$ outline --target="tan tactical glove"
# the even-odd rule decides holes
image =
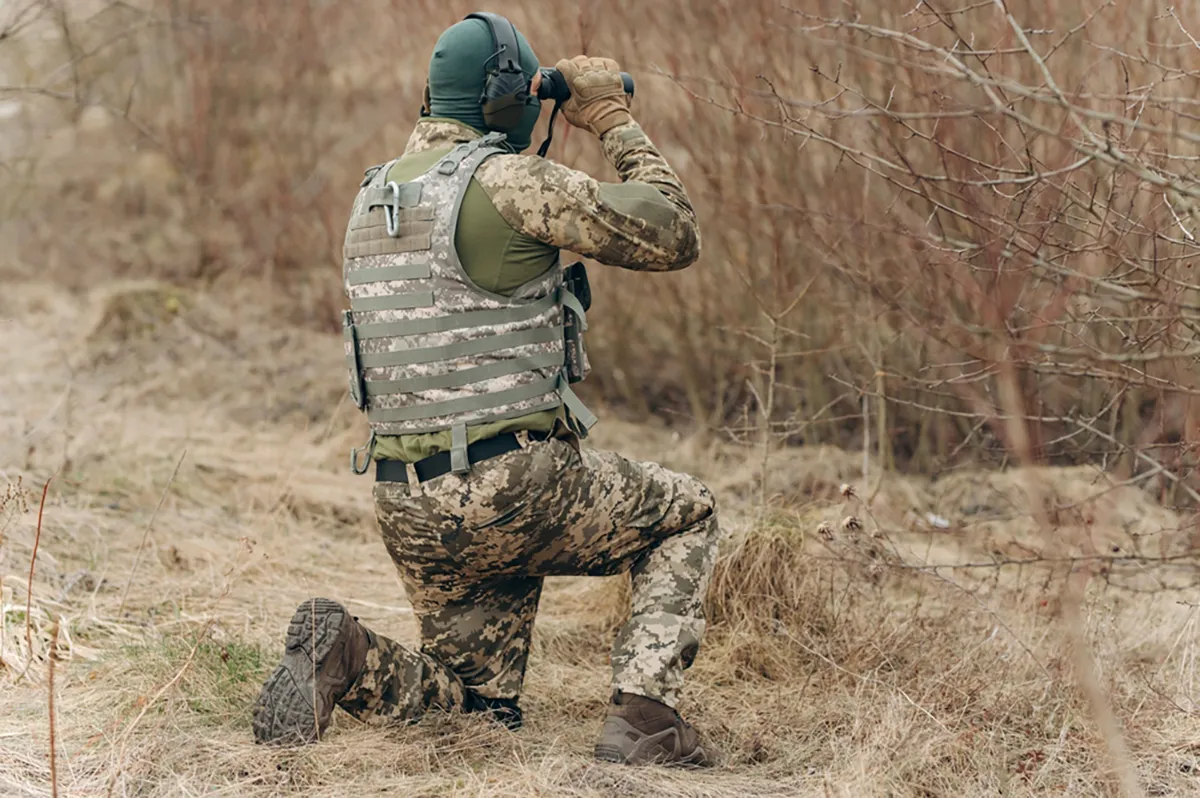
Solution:
[[[617,61],[605,58],[595,58],[581,55],[569,60],[564,59],[557,62],[556,68],[564,77],[571,91],[571,98],[561,107],[565,118],[574,126],[588,130],[599,137],[609,130],[633,120],[629,110],[631,98],[625,93]]]

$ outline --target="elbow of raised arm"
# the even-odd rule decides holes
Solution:
[[[698,227],[692,219],[689,223],[682,225],[676,236],[672,249],[673,255],[665,265],[665,271],[678,271],[689,267],[699,259],[701,248],[701,241]]]

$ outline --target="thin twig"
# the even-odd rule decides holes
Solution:
[[[945,724],[940,720],[929,710],[922,706],[903,689],[896,685],[887,683],[870,675],[862,674],[849,669],[804,643],[785,626],[780,623],[777,628],[785,637],[807,653],[815,657],[836,670],[846,674],[855,679],[895,690],[905,701],[924,715],[945,732],[950,732]]]
[[[772,441],[770,424],[775,412],[775,402],[778,377],[778,365],[780,322],[779,317],[769,316],[771,327],[771,337],[768,346],[769,361],[765,405],[760,400],[760,408],[763,422],[761,436],[760,478],[759,503],[758,512],[765,515],[767,504],[767,492]]]
[[[311,697],[312,701],[314,722],[314,739],[319,739],[320,733],[318,702],[316,694],[317,677],[316,628],[316,597],[311,598],[311,635],[312,676],[313,692]]]
[[[157,691],[153,697],[146,702],[139,713],[120,735],[117,741],[120,745],[116,764],[107,786],[106,798],[111,798],[116,781],[121,773],[129,738],[148,711],[169,689],[180,681],[195,659],[200,647],[208,636],[215,622],[215,618],[210,618],[203,623],[197,634],[196,640],[183,664],[172,678]],[[233,573],[237,567],[236,559],[225,574],[228,580],[209,608],[209,613],[221,601],[228,596],[233,586]],[[245,550],[248,555],[254,547],[250,544],[246,544]]]
[[[48,663],[48,719],[49,741],[49,759],[52,794],[53,798],[57,798],[58,794],[56,747],[55,679],[55,664],[57,660],[57,646],[60,623],[60,619],[56,618],[52,624]]]
[[[144,704],[139,713],[121,734],[118,740],[120,746],[116,764],[108,782],[106,797],[111,798],[116,781],[121,772],[128,742],[133,732],[147,713],[167,691],[180,681],[195,659],[200,646],[206,638],[213,622],[210,620],[204,624],[197,636],[196,640],[183,664],[169,681],[165,684]]]
[[[982,600],[970,590],[936,571],[929,571],[931,575],[961,592],[976,603],[981,609],[991,616],[1025,652],[1042,671],[1049,682],[1054,682],[1054,677],[1032,649],[995,610]]]
[[[32,637],[32,586],[34,577],[36,560],[41,538],[44,509],[49,487],[57,471],[49,477],[44,485],[39,506],[38,516],[35,536],[31,558],[27,587],[26,627],[27,661],[23,673],[27,670],[33,658]]]
[[[1063,603],[1063,623],[1073,654],[1076,676],[1091,706],[1094,719],[1099,727],[1109,756],[1111,769],[1115,770],[1124,798],[1140,798],[1144,793],[1138,780],[1126,740],[1104,689],[1099,681],[1094,660],[1084,632],[1084,621],[1079,607],[1090,576],[1085,570],[1078,570],[1069,578],[1067,595]]]
[[[1177,485],[1193,499],[1200,506],[1200,494],[1185,483],[1177,476],[1151,457],[1138,449],[1126,446],[1116,439],[1091,425],[1081,419],[1073,418],[1068,420],[1092,434],[1117,446],[1129,449],[1135,457],[1158,469],[1162,475]]]
[[[188,450],[184,449],[179,458],[160,496],[157,504],[145,528],[136,554],[134,563],[123,592],[117,615],[121,615],[124,608],[129,590],[137,570],[146,543],[156,517],[164,502],[168,492],[179,470]]]
[[[861,397],[861,414],[863,433],[861,466],[862,476],[862,495],[868,495],[870,490],[870,478],[869,473],[871,437],[870,430],[869,395],[865,390]]]

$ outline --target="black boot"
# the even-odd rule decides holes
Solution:
[[[518,699],[487,698],[469,691],[464,711],[471,713],[476,712],[486,713],[495,721],[502,724],[511,731],[518,731],[523,726],[523,715],[518,703]]]
[[[283,660],[264,685],[254,708],[252,725],[256,742],[286,745],[311,743],[317,741],[327,727],[336,702],[343,697],[364,668],[369,644],[368,633],[342,605],[325,598],[317,598],[302,602],[288,626]]]

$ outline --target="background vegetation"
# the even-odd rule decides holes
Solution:
[[[505,8],[548,63],[581,50],[613,55],[638,76],[637,115],[685,179],[702,217],[703,261],[684,274],[659,277],[595,270],[605,324],[596,326],[594,395],[638,418],[653,415],[709,429],[745,433],[767,414],[774,430],[791,442],[858,444],[868,425],[881,461],[935,471],[968,456],[1001,460],[1013,441],[1002,420],[1010,415],[1028,420],[1034,454],[1054,461],[1118,463],[1129,476],[1148,470],[1133,451],[1149,452],[1185,480],[1192,471],[1196,226],[1196,8],[1156,2],[865,3],[708,0],[531,2]],[[22,103],[6,128],[47,146],[9,150],[3,232],[16,254],[5,267],[53,273],[78,287],[133,274],[256,294],[291,321],[332,330],[342,301],[337,277],[345,213],[362,169],[399,151],[411,128],[432,36],[474,6],[463,2],[288,3],[173,0],[161,3],[6,4],[10,25],[30,31],[9,44],[6,95]],[[610,177],[587,136],[563,129],[552,157]]]

